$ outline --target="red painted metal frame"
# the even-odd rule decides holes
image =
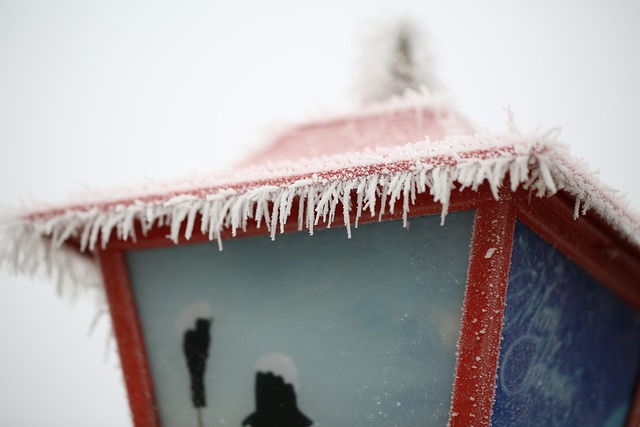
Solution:
[[[142,332],[135,301],[130,283],[123,251],[105,250],[98,250],[97,255],[102,273],[111,314],[113,327],[116,338],[133,420],[135,427],[155,427],[160,426],[160,421],[155,400],[152,381]]]
[[[466,289],[458,348],[457,362],[450,416],[450,427],[490,426],[491,421],[492,407],[494,397],[504,310],[505,305],[515,221],[515,210],[508,194],[504,194],[499,202],[494,201],[484,202],[477,207],[474,225]]]
[[[477,193],[469,190],[452,193],[449,211],[476,209],[469,267],[450,416],[450,426],[490,426],[500,342],[514,228],[516,217],[635,307],[640,307],[640,253],[621,239],[612,235],[599,219],[592,216],[573,220],[573,206],[562,196],[531,201],[527,192],[504,192],[498,202],[493,199],[488,188],[484,186]],[[153,230],[136,242],[111,241],[105,250],[97,251],[104,278],[135,426],[156,427],[160,425],[141,327],[127,271],[124,254],[128,250],[147,249],[174,245],[167,238],[169,231],[167,226]],[[441,206],[426,195],[420,195],[412,208],[409,217],[440,214]],[[629,415],[628,427],[640,426],[640,392]],[[236,238],[269,234],[266,229],[250,224],[246,231],[238,233]],[[190,240],[180,239],[179,244],[209,241],[206,235],[194,234]],[[287,232],[297,232],[297,221],[291,220],[286,227]],[[383,220],[400,219],[403,213],[385,214]],[[336,212],[335,228],[343,225],[341,212]],[[360,223],[376,221],[378,218],[364,218]],[[226,239],[233,237],[226,230],[221,238]],[[298,218],[294,208],[289,218]],[[603,253],[607,261],[601,266]]]

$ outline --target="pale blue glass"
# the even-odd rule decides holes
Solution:
[[[204,301],[212,307],[211,344],[205,372],[206,406],[202,410],[204,426],[238,426],[255,409],[254,390],[256,361],[268,353],[281,353],[293,360],[298,371],[297,407],[314,422],[314,426],[445,426],[448,419],[454,373],[456,351],[467,271],[474,212],[451,213],[442,227],[438,217],[411,218],[407,229],[398,221],[361,225],[348,240],[344,229],[317,230],[313,237],[304,232],[278,235],[275,242],[264,236],[225,241],[222,252],[212,243],[127,252],[127,261],[144,334],[159,410],[164,427],[196,425],[196,411],[190,400],[189,379],[178,321],[181,310],[197,301]]]

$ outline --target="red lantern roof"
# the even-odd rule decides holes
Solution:
[[[179,238],[190,239],[194,233],[202,233],[222,246],[221,232],[228,228],[233,235],[253,221],[268,229],[274,239],[288,221],[297,221],[298,228],[313,233],[314,228],[331,225],[337,212],[342,213],[348,236],[361,217],[401,209],[406,217],[417,194],[427,193],[442,205],[442,220],[446,217],[451,192],[467,188],[475,190],[486,184],[497,199],[503,186],[513,191],[523,187],[536,197],[548,197],[562,190],[575,200],[575,218],[591,209],[630,243],[640,248],[640,219],[617,193],[600,182],[584,163],[572,157],[565,144],[559,142],[559,129],[526,133],[518,130],[510,116],[506,131],[494,134],[478,132],[453,108],[441,103],[424,102],[374,109],[344,117],[301,125],[283,133],[262,151],[251,157],[230,174],[209,176],[198,181],[183,181],[101,195],[89,195],[79,202],[24,213],[5,225],[0,250],[0,262],[21,273],[55,270],[76,282],[95,268],[91,265],[84,266],[76,251],[68,249],[63,243],[73,240],[82,252],[106,245],[113,240],[135,239],[136,226],[144,233],[157,226],[170,225],[169,239],[177,243]],[[293,204],[297,206],[298,218],[289,218]]]
[[[435,141],[441,140],[451,135],[472,135],[474,131],[473,126],[459,113],[445,104],[424,105],[420,103],[400,108],[383,108],[369,110],[365,113],[339,117],[304,124],[290,128],[262,150],[246,160],[242,165],[255,165],[324,157],[350,153],[365,152],[374,149],[395,147],[427,139]]]

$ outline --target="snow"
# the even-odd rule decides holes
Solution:
[[[256,363],[255,368],[257,372],[270,373],[283,378],[284,382],[293,386],[296,393],[299,389],[298,382],[298,374],[297,369],[292,359],[287,355],[280,353],[272,353],[261,357]]]
[[[484,256],[485,259],[490,259],[493,255],[497,249],[498,248],[492,248],[488,249]]]
[[[634,245],[640,246],[640,219],[616,192],[600,182],[597,176],[583,162],[572,157],[566,145],[559,140],[559,128],[520,132],[509,112],[506,131],[496,134],[480,130],[473,135],[450,135],[434,141],[427,137],[415,143],[308,158],[294,158],[274,163],[248,165],[229,175],[205,177],[198,182],[181,182],[98,197],[87,197],[82,202],[59,207],[48,207],[12,215],[1,224],[0,266],[15,273],[57,276],[61,289],[68,283],[99,283],[94,262],[63,244],[69,240],[77,242],[82,253],[106,246],[111,239],[136,240],[134,225],[139,224],[144,235],[152,228],[166,224],[170,227],[168,238],[175,243],[182,237],[188,240],[196,233],[202,233],[222,247],[222,230],[230,230],[233,236],[253,221],[266,228],[272,239],[284,230],[295,204],[298,208],[298,230],[307,230],[312,236],[316,227],[329,227],[334,223],[337,210],[342,207],[347,237],[351,237],[351,226],[357,227],[360,219],[370,216],[379,218],[385,213],[401,209],[404,225],[418,194],[429,194],[442,205],[441,218],[446,219],[451,192],[468,188],[474,191],[487,184],[497,200],[508,176],[512,192],[522,188],[539,197],[549,197],[562,189],[575,198],[575,217],[592,209]],[[198,215],[201,219],[199,230],[194,228]],[[350,202],[355,194],[355,206]]]
[[[206,319],[211,320],[213,311],[210,305],[207,301],[196,301],[184,307],[178,315],[176,322],[177,333],[181,338],[186,330],[194,329],[195,325],[197,319]]]

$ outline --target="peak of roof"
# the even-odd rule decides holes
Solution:
[[[389,104],[367,109],[355,114],[326,119],[293,126],[276,137],[272,143],[240,164],[241,167],[268,163],[291,162],[303,159],[310,159],[384,148],[396,147],[428,139],[440,140],[453,135],[470,135],[475,132],[469,121],[448,104],[441,102],[429,102],[426,98],[418,102],[406,103],[398,105]]]

